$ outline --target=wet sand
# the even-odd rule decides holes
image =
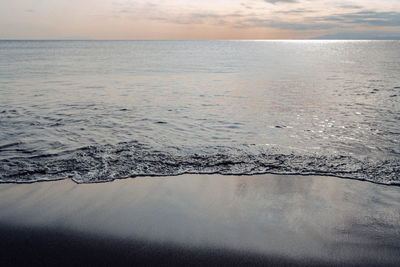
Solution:
[[[69,180],[28,184],[0,184],[0,266],[22,266],[87,265],[97,266],[146,265],[157,266],[196,265],[200,266],[223,265],[291,265],[326,266],[334,265],[363,266],[385,265],[400,266],[400,187],[379,185],[366,182],[329,177],[264,175],[254,176],[184,175],[173,177],[146,177],[121,180],[100,184],[76,184]]]

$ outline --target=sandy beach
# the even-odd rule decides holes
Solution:
[[[69,180],[28,184],[0,184],[0,266],[43,265],[91,265],[95,266],[118,265],[247,265],[305,265],[322,266],[326,265],[371,266],[375,265],[396,266],[400,265],[400,187],[380,185],[367,182],[330,177],[261,175],[257,176],[184,175],[172,177],[144,177],[97,184],[77,184]]]

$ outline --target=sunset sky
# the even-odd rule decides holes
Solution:
[[[262,39],[300,39],[321,37],[337,39],[361,39],[400,38],[400,0],[354,0],[350,1],[318,0],[150,0],[0,0],[0,39],[130,39]]]

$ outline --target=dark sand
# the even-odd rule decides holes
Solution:
[[[55,266],[59,265],[72,266],[171,265],[200,265],[205,266],[220,265],[302,265],[313,266],[326,265],[371,266],[375,265],[400,266],[400,187],[379,185],[365,182],[328,177],[263,175],[255,176],[185,175],[174,177],[122,179],[111,183],[78,185],[69,180],[28,184],[0,184],[0,266]]]

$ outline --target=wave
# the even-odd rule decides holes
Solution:
[[[106,182],[124,178],[142,176],[170,176],[184,174],[211,174],[234,175],[276,174],[295,175],[319,175],[358,179],[378,183],[400,185],[400,165],[398,160],[394,159],[379,160],[368,158],[359,159],[351,155],[326,155],[297,153],[293,151],[285,153],[277,150],[258,146],[245,145],[233,147],[223,146],[206,147],[196,148],[168,147],[160,149],[136,142],[126,142],[115,145],[109,145],[89,146],[56,154],[46,154],[28,157],[17,157],[0,160],[0,183],[28,183],[40,181],[57,180],[70,178],[77,183],[91,183]]]

